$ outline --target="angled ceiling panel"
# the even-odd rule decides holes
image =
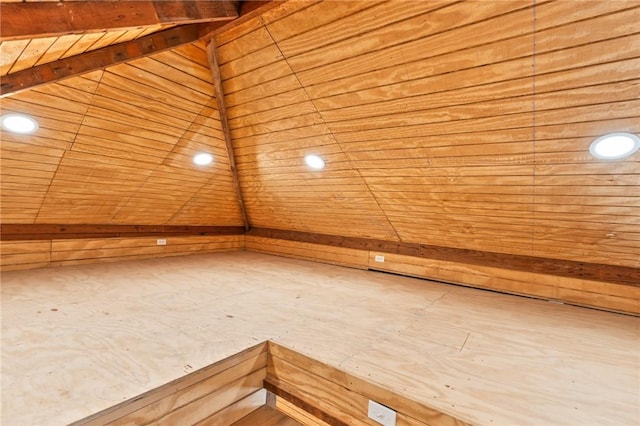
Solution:
[[[344,235],[381,235],[382,222],[402,241],[468,249],[639,267],[640,176],[638,155],[621,162],[600,162],[589,155],[588,146],[594,138],[611,131],[639,132],[638,27],[640,8],[631,2],[537,2],[515,1],[361,2],[308,2],[276,8],[241,28],[219,36],[223,76],[243,187],[254,225]],[[299,159],[311,150],[325,157],[328,166],[321,172],[309,172]]]
[[[265,26],[247,32],[238,27],[239,37],[227,43],[223,43],[218,47],[229,119],[241,184],[250,221],[253,226],[277,228],[397,240],[396,234],[361,175],[354,168],[287,63]],[[327,161],[327,168],[322,171],[310,171],[303,161],[306,154],[320,155]],[[293,13],[290,7],[281,9],[285,14]],[[303,8],[309,5],[301,2],[298,7]]]
[[[122,42],[133,40],[158,31],[172,27],[174,25],[153,25],[153,26],[122,30],[103,31],[83,34],[72,34],[42,38],[4,41],[0,43],[0,76],[26,69],[35,66],[53,62],[59,59],[70,57]]]
[[[231,175],[204,48],[201,44],[183,47],[8,97],[2,100],[2,113],[10,111],[32,114],[42,126],[36,135],[18,136],[2,132],[2,214],[4,223],[32,223],[236,225],[242,222],[231,180]],[[196,167],[191,158],[199,151],[214,154],[214,164]]]

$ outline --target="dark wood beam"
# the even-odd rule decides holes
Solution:
[[[243,219],[244,227],[247,232],[250,228],[250,223],[247,215],[239,180],[228,119],[222,84],[222,80],[216,51],[215,40],[211,39],[207,47],[207,51],[208,59],[211,71],[214,88],[222,129],[226,145],[229,163],[232,175],[234,186],[238,201],[239,207]]]
[[[333,246],[376,251],[432,259],[456,262],[514,270],[573,278],[606,282],[640,287],[640,269],[631,267],[602,264],[539,257],[472,250],[415,243],[398,242],[352,237],[263,228],[254,228],[248,235]]]
[[[180,236],[203,235],[239,235],[244,233],[244,228],[239,226],[194,226],[172,225],[73,225],[51,224],[1,224],[0,229],[0,240],[5,241],[34,240],[65,239],[98,238],[134,237],[157,236]]]
[[[0,11],[0,41],[56,36],[74,33],[81,33],[148,26],[160,24],[188,24],[219,21],[228,22],[238,17],[238,1],[225,0],[171,1],[167,0],[145,1],[95,1],[29,2],[2,3]]]
[[[200,37],[201,24],[192,24],[162,31],[131,41],[117,44],[38,66],[4,76],[0,80],[0,97],[2,97],[42,85],[55,82],[120,63],[126,62],[197,41]],[[217,23],[221,27],[225,23]]]
[[[238,11],[239,17],[221,27],[210,24],[204,26],[201,33],[203,41],[207,41],[217,34],[239,25],[276,7],[286,2],[286,0],[241,0],[238,7]]]

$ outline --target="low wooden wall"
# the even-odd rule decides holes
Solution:
[[[531,296],[555,301],[628,313],[640,314],[640,287],[589,280],[568,278],[551,275],[518,271],[500,268],[408,256],[389,253],[371,251],[369,257],[369,269],[396,273],[411,276],[436,280],[478,288],[482,288],[520,295]],[[384,262],[375,262],[375,256],[384,256]]]
[[[247,249],[253,251],[327,263],[361,269],[371,269],[509,293],[530,296],[584,306],[640,315],[640,286],[627,283],[632,277],[626,270],[618,282],[563,275],[541,273],[505,267],[401,254],[367,248],[342,247],[334,245],[261,236],[249,233],[232,235],[190,235],[186,236],[158,235],[143,237],[56,239],[38,240],[0,240],[0,271],[22,269],[162,257]],[[165,239],[168,245],[158,246],[157,239]],[[384,256],[384,262],[376,262],[376,256]]]
[[[548,274],[461,262],[406,255],[375,250],[344,247],[260,236],[249,233],[244,237],[247,250],[363,269],[377,270],[479,288],[489,289],[507,293],[529,296],[582,306],[599,308],[622,313],[640,314],[640,287],[627,284]],[[384,256],[384,262],[375,262],[376,256]]]
[[[247,234],[245,237],[245,249],[252,251],[278,255],[306,260],[319,261],[325,263],[351,267],[361,269],[368,269],[368,263],[369,251],[349,248],[339,247],[280,239],[266,238]]]
[[[417,402],[310,358],[270,341],[269,350],[268,370],[265,387],[278,397],[291,402],[293,406],[301,408],[328,425],[366,425],[375,426],[380,424],[368,418],[367,412],[369,399],[390,407],[397,412],[397,426],[425,426],[429,425],[460,426],[469,424]]]
[[[88,426],[109,425],[113,426],[176,425],[187,426],[230,425],[246,416],[266,403],[266,392],[263,388],[263,382],[266,377],[268,344],[262,343],[238,354],[197,371],[175,381],[74,423],[73,426]]]
[[[425,426],[429,425],[460,426],[468,424],[453,417],[296,352],[273,342],[265,342],[127,401],[75,422],[70,426],[131,426],[160,425],[203,426],[207,425],[226,426],[234,424],[242,420],[262,407],[266,409],[274,408],[289,418],[285,424],[300,424],[316,426],[379,425],[367,416],[369,398],[397,411],[397,426]]]
[[[92,263],[114,262],[116,261],[207,253],[235,250],[240,250],[244,248],[244,235],[228,235],[182,236],[160,235],[151,237],[95,238],[0,241],[0,266],[2,271]],[[157,239],[165,239],[167,244],[162,246],[157,245]]]

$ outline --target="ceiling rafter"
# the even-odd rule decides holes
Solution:
[[[203,40],[207,42],[214,36],[219,33],[241,24],[249,20],[261,15],[269,10],[274,8],[286,2],[288,0],[241,0],[238,6],[239,17],[228,23],[222,27],[216,27],[213,22],[204,27],[203,32]]]
[[[0,82],[0,98],[6,96],[43,85],[56,82],[82,74],[143,57],[194,42],[202,37],[201,24],[191,24],[165,30],[134,40],[113,45],[67,58],[62,59],[3,76]],[[220,27],[225,23],[219,23]]]
[[[207,54],[211,72],[212,78],[220,119],[222,129],[226,145],[229,164],[232,175],[234,188],[236,193],[239,207],[242,217],[245,231],[250,231],[250,225],[239,180],[235,159],[233,145],[224,96],[224,91],[222,85],[222,80],[216,51],[215,40],[211,39],[207,47]]]
[[[23,70],[3,76],[0,82],[0,98],[43,85],[56,82],[82,74],[143,57],[200,40],[208,41],[218,32],[242,23],[282,3],[282,0],[253,0],[237,2],[226,1],[220,2],[187,1],[183,2],[165,1],[99,2],[92,1],[72,3],[125,3],[129,4],[164,3],[159,8],[165,11],[164,16],[178,16],[176,3],[192,4],[201,3],[224,3],[237,9],[235,15],[222,19],[207,18],[205,22],[197,24],[188,24],[155,33],[132,41],[124,42]],[[1,15],[3,36],[5,31],[4,22],[9,19],[11,12],[7,13],[6,6],[26,3],[7,3],[2,5]],[[192,11],[192,18],[196,19],[196,13]],[[192,10],[187,6],[183,6],[184,10]],[[174,10],[173,15],[166,11]],[[182,23],[189,22],[182,19]],[[29,30],[32,34],[35,30]]]
[[[238,2],[229,0],[211,1],[160,1],[156,0],[134,1],[121,2],[103,1],[3,3],[0,18],[0,40],[4,41],[54,36],[76,33],[98,32],[106,30],[142,27],[160,24],[189,24],[211,22],[228,22],[238,17]]]

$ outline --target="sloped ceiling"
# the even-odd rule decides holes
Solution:
[[[0,45],[0,76],[2,76],[40,65],[53,62],[57,60],[82,54],[115,44],[137,39],[149,34],[154,33],[172,26],[159,24],[139,28],[64,35],[30,39],[24,39],[3,41]]]
[[[236,225],[242,223],[235,194],[205,51],[203,44],[194,44],[21,93],[2,100],[2,112],[21,112],[33,115],[40,123],[38,134],[24,136],[2,132],[2,219],[4,223],[161,224],[203,224]],[[215,164],[205,167],[192,165],[192,156],[198,152],[209,152],[215,155]]]
[[[594,138],[611,131],[640,132],[640,7],[636,1],[436,1],[289,1],[215,37],[239,178],[251,226],[361,237],[636,267],[640,266],[640,156],[606,163],[591,158],[587,149]],[[203,43],[198,43],[3,98],[1,110],[34,114],[42,126],[36,136],[2,135],[2,223],[48,223],[242,225]],[[197,169],[190,157],[197,151],[211,151],[217,156],[213,166]],[[321,155],[328,165],[321,171],[309,171],[302,159],[307,152]]]
[[[587,152],[592,139],[610,131],[640,131],[638,3],[625,2],[535,2],[525,1],[427,2],[298,2],[262,15],[260,19],[218,36],[225,92],[242,187],[252,225],[258,226],[390,239],[460,248],[634,266],[639,266],[639,155],[620,162],[599,162]],[[301,160],[305,153],[318,153],[328,161],[323,172],[308,171]]]

